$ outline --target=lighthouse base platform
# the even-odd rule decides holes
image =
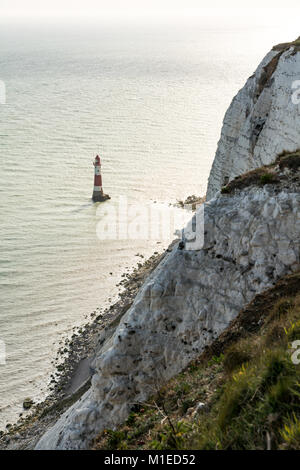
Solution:
[[[93,201],[96,202],[103,202],[107,200],[111,199],[109,195],[102,193],[98,192],[94,192],[92,198]]]

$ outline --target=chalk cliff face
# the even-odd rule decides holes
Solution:
[[[176,246],[151,275],[139,293],[132,307],[126,314],[109,343],[100,348],[95,363],[96,372],[92,380],[92,387],[75,405],[62,416],[57,424],[39,441],[38,448],[45,449],[52,448],[70,449],[85,448],[90,439],[105,428],[111,428],[124,420],[133,404],[144,400],[158,389],[164,382],[184,368],[214,337],[224,330],[229,323],[248,302],[258,293],[273,285],[280,277],[299,268],[300,224],[300,190],[290,184],[287,188],[269,185],[262,188],[254,187],[238,192],[233,196],[225,196],[213,199],[205,208],[205,243],[203,249],[196,251],[179,250]]]
[[[300,89],[300,57],[299,46],[294,46],[292,42],[291,45],[279,45],[267,54],[255,72],[233,100],[224,118],[222,131],[216,154],[209,178],[207,193],[207,200],[213,197],[218,190],[231,179],[247,171],[273,162],[276,156],[283,151],[294,151],[300,148],[300,112],[299,95],[296,91]]]
[[[74,449],[87,448],[91,439],[104,429],[112,428],[125,420],[134,404],[145,400],[170,378],[179,372],[227,327],[229,323],[256,294],[274,285],[279,278],[300,268],[300,200],[299,171],[276,168],[281,180],[275,184],[254,184],[223,195],[219,193],[204,205],[204,245],[195,250],[188,246],[181,250],[176,245],[145,282],[132,306],[123,317],[113,336],[99,348],[94,364],[95,372],[90,390],[77,401],[41,439],[37,445],[37,449]],[[291,102],[291,80],[295,79],[296,69],[300,74],[300,55],[284,51],[277,62],[276,77],[268,81],[259,96],[255,98],[263,67],[276,57],[277,51],[272,51],[259,67],[255,77],[250,78],[227,112],[221,139],[209,182],[208,193],[210,199],[223,184],[224,176],[232,177],[247,170],[275,160],[277,153],[283,150],[294,150],[300,146],[299,117],[297,106]],[[265,118],[269,114],[258,135],[252,139],[255,120]]]

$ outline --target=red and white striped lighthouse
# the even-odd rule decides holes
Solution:
[[[101,167],[101,163],[99,155],[97,155],[94,162],[94,187],[92,199],[96,202],[101,202],[111,198],[103,193],[102,182]]]

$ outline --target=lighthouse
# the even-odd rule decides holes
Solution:
[[[111,197],[103,193],[102,181],[101,168],[101,163],[99,155],[98,154],[95,158],[94,163],[94,187],[93,194],[92,198],[94,202],[102,202],[110,198]]]

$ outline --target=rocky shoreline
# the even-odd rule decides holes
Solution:
[[[185,200],[177,200],[177,202],[175,205],[176,207],[183,208],[194,211],[196,211],[197,207],[202,204],[206,201],[206,196],[202,196],[190,195],[192,196],[188,196]]]
[[[95,310],[89,323],[75,331],[71,338],[66,340],[58,352],[56,368],[56,372],[51,375],[49,394],[42,402],[33,405],[27,415],[21,413],[17,423],[7,426],[6,432],[0,432],[0,449],[32,449],[41,436],[59,417],[73,403],[89,388],[92,374],[91,363],[97,347],[113,334],[122,317],[131,306],[136,295],[143,282],[156,267],[177,241],[176,239],[163,253],[156,252],[147,260],[139,263],[132,273],[123,273],[121,282],[116,286],[120,287],[119,299],[99,314]],[[136,255],[144,258],[141,254]]]

